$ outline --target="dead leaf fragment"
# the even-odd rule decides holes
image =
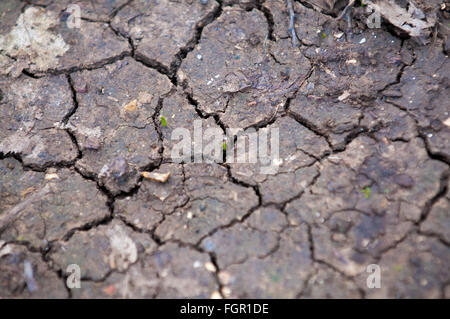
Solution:
[[[30,193],[34,192],[36,190],[35,187],[30,187],[26,189],[21,193],[21,198],[23,199]]]
[[[137,100],[135,99],[133,100],[126,105],[125,106],[125,110],[128,111],[135,111],[137,106]]]
[[[343,101],[348,97],[350,96],[350,93],[348,91],[344,91],[338,98],[338,100],[342,102]]]
[[[366,0],[363,2],[376,11],[374,12],[379,12],[384,19],[388,20],[393,25],[406,32],[413,37],[425,37],[429,35],[433,26],[436,24],[436,18],[431,14],[426,16],[420,9],[416,7],[413,1],[408,1],[408,10],[400,6],[393,1],[387,0],[382,0],[374,1]]]
[[[170,172],[165,173],[147,172],[142,172],[142,176],[147,179],[158,182],[163,183],[165,183],[168,179],[170,175]]]

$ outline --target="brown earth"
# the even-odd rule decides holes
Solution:
[[[429,6],[438,12],[439,27],[426,46],[384,24],[378,29],[368,29],[363,22],[364,10],[355,6],[352,27],[332,14],[315,11],[304,1],[293,2],[299,47],[293,47],[284,0],[228,0],[203,3],[199,0],[114,0],[29,1],[7,0],[0,2],[0,298],[194,298],[450,298],[450,124],[448,38],[440,28],[448,26],[448,7],[442,7],[443,1],[430,1]],[[175,163],[171,158],[173,129],[183,127],[192,132],[195,120],[223,132],[228,128],[279,129],[281,166],[275,175],[260,174],[261,163]],[[371,289],[366,286],[368,264],[381,266],[381,289]],[[81,289],[67,289],[68,264],[81,266]],[[81,28],[69,28],[66,9],[70,3],[81,7]],[[171,173],[166,183],[144,178],[142,172]]]

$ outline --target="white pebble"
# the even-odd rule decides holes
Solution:
[[[214,272],[216,271],[216,267],[210,262],[206,262],[204,265],[205,269],[210,272]]]

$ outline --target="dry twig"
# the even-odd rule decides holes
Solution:
[[[298,42],[295,30],[294,21],[295,23],[295,12],[294,12],[291,0],[286,0],[286,3],[287,11],[289,15],[289,31],[291,35],[292,39],[292,43],[294,47],[297,47],[298,46]]]

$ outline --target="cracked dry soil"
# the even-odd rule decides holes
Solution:
[[[313,10],[302,1],[293,2],[299,46],[292,47],[285,1],[209,1],[206,6],[195,0],[93,0],[5,0],[0,2],[0,298],[217,298],[450,298],[450,194],[449,189],[450,141],[448,38],[438,35],[427,46],[397,34],[387,24],[378,29],[368,29],[357,14],[350,32],[345,22]],[[202,120],[203,127],[280,128],[280,168],[276,175],[259,175],[259,164],[177,164],[170,160],[172,130],[180,126],[192,130],[194,120]],[[71,2],[81,6],[81,28],[68,28],[64,11]],[[381,289],[369,289],[366,284],[367,264],[381,265]],[[81,289],[67,289],[68,264],[80,265]],[[171,173],[165,184],[142,178],[143,172]],[[448,26],[448,12],[443,11],[439,21]],[[161,125],[160,115],[167,119],[167,125]],[[443,1],[430,1],[436,7]]]

